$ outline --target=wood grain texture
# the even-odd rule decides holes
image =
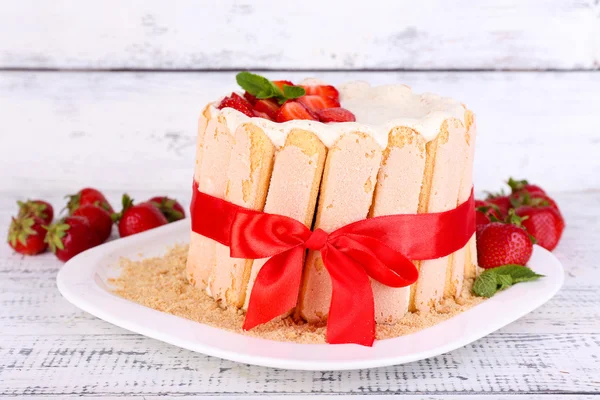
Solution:
[[[236,88],[234,73],[66,73],[2,72],[0,76],[0,135],[2,143],[0,162],[0,191],[28,188],[72,191],[86,185],[98,185],[107,189],[154,189],[179,191],[188,188],[192,175],[195,147],[197,118],[205,104]],[[306,72],[272,72],[269,77],[299,80],[307,76],[318,76],[333,83],[362,79],[374,84],[407,83],[418,92],[428,91],[454,97],[464,102],[476,113],[479,132],[475,160],[475,185],[478,190],[496,190],[508,176],[525,177],[540,183],[550,190],[584,190],[600,188],[600,112],[600,72],[554,73],[514,72],[391,73],[373,72],[316,73]]]
[[[34,0],[7,0],[0,15],[0,67],[6,68],[189,69],[255,68],[288,69],[598,69],[600,65],[600,4],[595,0],[577,0],[568,2],[553,0],[473,2],[468,0],[423,2],[375,0],[348,5],[345,0],[273,3],[267,0],[178,1],[140,0],[125,2],[116,0],[98,1],[61,0],[45,3]]]
[[[50,255],[21,258],[4,245],[0,246],[0,397],[25,395],[29,398],[64,398],[85,395],[112,399],[142,397],[153,399],[164,396],[241,396],[265,394],[281,399],[286,395],[318,394],[404,394],[427,399],[453,399],[462,393],[471,398],[504,398],[563,399],[586,398],[600,392],[600,254],[597,244],[600,240],[597,216],[589,213],[600,203],[600,191],[553,193],[565,215],[568,227],[556,253],[566,268],[565,286],[556,297],[539,309],[499,331],[465,347],[437,357],[404,365],[377,369],[341,372],[309,372],[277,370],[239,364],[194,353],[128,332],[97,319],[67,303],[55,288],[55,276],[61,264]],[[3,192],[0,198],[0,231],[6,231],[8,218],[15,210],[14,200],[30,195],[46,198],[59,209],[63,201],[62,192],[26,187],[19,191]],[[143,200],[156,192],[151,190],[131,190],[132,196]],[[119,191],[107,191],[109,202],[118,203]],[[189,202],[189,191],[169,192]]]

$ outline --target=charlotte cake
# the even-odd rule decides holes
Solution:
[[[476,128],[472,112],[459,102],[431,94],[416,94],[406,85],[371,86],[364,82],[352,82],[336,88],[315,80],[301,82],[305,90],[295,95],[283,85],[293,86],[289,81],[272,82],[280,88],[279,97],[260,100],[246,93],[244,97],[234,94],[207,106],[199,121],[196,168],[194,176],[200,191],[252,209],[289,216],[314,229],[321,228],[328,232],[349,223],[369,217],[392,214],[437,212],[451,210],[469,198],[472,185],[472,168]],[[443,299],[460,297],[465,282],[470,282],[478,272],[474,236],[464,248],[446,257],[433,260],[414,261],[420,272],[419,280],[409,288],[391,288],[372,281],[377,324],[395,323],[409,312],[430,313]],[[247,308],[255,278],[266,260],[243,260],[229,258],[229,249],[192,232],[186,273],[191,283],[204,290],[224,307]],[[309,251],[305,262],[302,288],[296,310],[298,316],[312,323],[321,323],[326,320],[331,294],[331,282],[318,252]],[[281,98],[288,90],[291,97]]]

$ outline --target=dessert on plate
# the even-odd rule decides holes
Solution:
[[[382,216],[449,212],[469,200],[472,192],[472,172],[476,127],[473,113],[458,101],[429,93],[417,94],[405,85],[372,86],[365,82],[351,82],[335,87],[313,78],[295,85],[287,81],[274,81],[249,73],[239,73],[237,82],[247,91],[232,94],[207,105],[199,118],[194,184],[197,191],[247,209],[289,217],[304,224],[308,229],[329,233],[354,222]],[[392,287],[371,279],[375,321],[378,325],[395,323],[412,311],[424,316],[446,298],[461,298],[463,286],[471,284],[478,271],[474,233],[463,247],[443,257],[424,260],[411,260],[418,271],[418,279],[410,286]],[[258,275],[268,259],[245,259],[232,257],[228,246],[192,231],[187,264],[188,279],[193,285],[203,290],[223,307],[232,307],[246,311]],[[296,305],[281,315],[293,315],[310,323],[321,324],[327,321],[332,300],[332,281],[321,252],[308,247],[304,257],[301,282]]]

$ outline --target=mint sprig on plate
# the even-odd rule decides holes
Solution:
[[[524,266],[511,264],[485,270],[476,279],[473,286],[473,293],[479,296],[488,298],[493,296],[498,291],[503,290],[517,283],[537,280],[544,275],[537,274],[529,268]]]
[[[282,91],[275,83],[264,77],[244,70],[236,75],[236,81],[244,90],[259,99],[263,99],[274,98],[279,104],[283,104],[285,101],[298,98],[305,95],[306,93],[305,89],[300,86],[291,86],[284,83]]]

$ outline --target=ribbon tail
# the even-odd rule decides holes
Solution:
[[[366,346],[372,346],[375,338],[374,300],[369,277],[359,264],[332,246],[328,247],[322,251],[323,260],[331,278],[332,284],[332,296],[327,325],[327,342],[331,344],[354,343]]]
[[[305,249],[299,245],[289,250],[271,257],[259,271],[250,295],[250,299],[243,327],[244,330],[248,330],[286,313],[296,306],[300,288]]]

